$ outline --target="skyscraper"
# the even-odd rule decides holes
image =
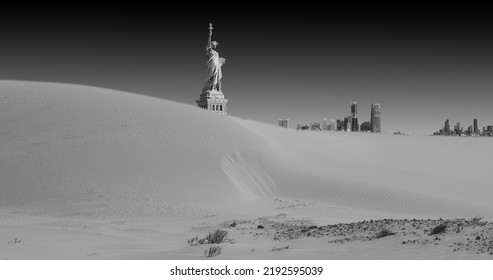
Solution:
[[[371,131],[373,132],[380,133],[381,131],[381,108],[379,103],[375,103],[371,105]]]
[[[335,129],[336,131],[336,123],[334,119],[331,119],[330,124],[330,130],[334,131]]]
[[[289,119],[279,119],[278,122],[278,124],[280,127],[289,128]]]
[[[351,106],[351,118],[352,116],[351,123],[351,131],[359,131],[358,119],[357,114],[357,102],[353,102]]]
[[[457,134],[461,134],[461,129],[460,124],[458,121],[454,129]]]
[[[345,131],[352,131],[352,122],[353,124],[352,119],[353,117],[351,116],[347,116],[345,119]]]
[[[328,131],[328,121],[326,117],[323,117],[322,124],[322,130],[326,131],[327,129]]]
[[[355,132],[359,131],[359,124],[357,116],[356,118],[353,118],[352,121],[352,131],[357,131]]]
[[[445,122],[444,129],[444,133],[445,135],[449,135],[450,133],[450,127],[449,120],[448,118]]]
[[[473,129],[474,134],[479,134],[478,124],[478,120],[476,119],[473,120],[474,126],[474,131]]]

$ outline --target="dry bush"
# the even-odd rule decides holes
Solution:
[[[225,230],[218,229],[213,232],[209,232],[209,233],[206,237],[198,239],[200,238],[197,236],[187,241],[189,245],[193,246],[205,244],[217,244],[225,242],[235,243],[230,239],[226,239],[228,232]]]
[[[375,238],[380,238],[391,235],[395,235],[395,233],[388,229],[384,228],[375,235]]]
[[[216,256],[220,254],[221,252],[221,247],[217,246],[211,246],[207,251],[207,248],[204,252],[205,256],[211,258]]]
[[[205,238],[208,242],[206,243],[213,244],[217,244],[225,242],[228,232],[225,230],[217,229],[213,232],[210,232],[206,238]]]
[[[199,241],[198,234],[197,236],[191,239],[187,240],[188,244],[191,246],[195,246],[200,244]]]

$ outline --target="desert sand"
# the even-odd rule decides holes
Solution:
[[[79,85],[18,81],[0,81],[0,259],[202,259],[210,244],[191,246],[186,242],[196,236],[202,237],[217,229],[227,230],[230,242],[220,243],[221,253],[217,259],[493,259],[492,221],[493,217],[493,177],[491,173],[492,138],[410,136],[363,133],[297,131],[232,116],[219,115],[193,106],[120,91]],[[429,236],[431,230],[441,224],[447,224],[447,231]],[[395,234],[379,238],[374,237],[384,228]]]

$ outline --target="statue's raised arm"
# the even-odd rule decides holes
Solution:
[[[212,23],[209,23],[209,31],[208,42],[206,48],[211,48],[211,41],[213,26],[212,28]]]

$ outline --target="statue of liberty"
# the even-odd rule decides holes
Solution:
[[[208,78],[204,86],[203,92],[210,91],[216,91],[221,92],[221,82],[222,74],[221,67],[225,62],[225,58],[219,57],[219,53],[215,50],[219,43],[215,41],[211,41],[212,33],[212,23],[209,23],[209,28],[210,32],[209,33],[208,42],[206,48],[207,54]]]

